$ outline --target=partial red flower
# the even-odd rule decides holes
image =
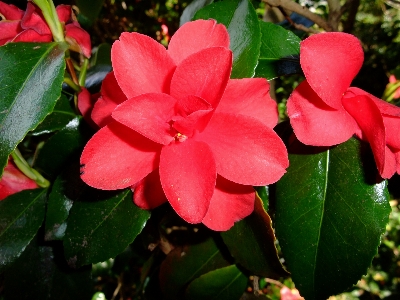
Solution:
[[[389,84],[394,84],[399,82],[399,80],[394,76],[396,75],[390,75],[389,78]],[[398,87],[394,93],[393,98],[394,99],[399,99],[400,97],[400,87],[399,88]]]
[[[39,188],[35,181],[27,177],[17,168],[12,160],[9,160],[7,165],[4,170],[3,174],[0,180],[0,200],[2,200],[10,195],[14,194],[23,190]]]
[[[382,178],[390,178],[395,172],[400,173],[400,108],[390,104],[358,88],[350,87],[352,81],[362,66],[363,60],[363,51],[359,40],[350,34],[336,32],[313,35],[302,42],[300,48],[300,63],[306,78],[293,92],[288,101],[287,108],[291,124],[298,139],[304,144],[318,146],[330,146],[344,142],[354,135],[368,142],[371,146],[378,170]]]
[[[0,15],[4,18],[0,22],[0,46],[10,42],[51,42],[53,39],[52,34],[40,10],[36,5],[29,1],[25,12],[13,5],[0,1]],[[56,7],[57,14],[60,21],[63,25],[65,30],[65,38],[69,45],[71,50],[82,53],[87,57],[91,57],[91,46],[90,37],[88,33],[80,27],[79,23],[72,18],[72,14],[71,7],[67,5],[60,5]]]
[[[203,223],[213,230],[227,230],[237,221],[250,214],[254,208],[255,193],[252,185],[266,185],[277,181],[284,174],[288,164],[287,151],[282,141],[272,129],[276,125],[278,118],[276,103],[269,97],[269,83],[263,79],[229,79],[232,65],[232,53],[229,49],[229,37],[226,28],[212,20],[199,20],[184,24],[172,37],[168,50],[151,38],[137,33],[123,33],[112,47],[113,72],[106,77],[101,90],[102,96],[96,103],[92,112],[92,118],[101,128],[86,145],[81,157],[82,179],[89,185],[99,189],[110,190],[134,187],[134,203],[143,208],[153,208],[168,200],[174,209],[182,218],[191,223]]]

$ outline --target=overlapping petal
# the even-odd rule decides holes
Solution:
[[[300,60],[301,66],[308,82],[311,87],[320,98],[328,105],[336,109],[340,109],[342,96],[350,86],[352,81],[362,66],[364,54],[359,40],[352,35],[339,32],[331,32],[329,33],[324,33],[311,36],[303,41],[300,46]]]
[[[0,24],[0,46],[3,45],[11,40],[17,35],[21,32],[20,21],[1,21]]]
[[[236,221],[240,220],[251,214],[254,209],[255,192],[252,186],[240,185],[232,182],[218,175],[214,193],[208,210],[202,222],[204,224],[209,228],[216,231],[225,231],[232,227]]]
[[[270,184],[276,182],[285,173],[289,163],[286,148],[282,141],[274,131],[258,120],[249,116],[220,113],[215,113],[204,131],[196,136],[195,139],[206,142],[212,150],[216,161],[218,174],[234,182],[239,184],[260,186]]]
[[[172,37],[168,47],[168,52],[177,66],[181,62],[187,57],[203,49],[214,47],[222,47],[229,48],[229,35],[224,25],[217,24],[215,20],[198,20],[184,24],[185,26],[180,27]]]
[[[134,188],[134,203],[138,206],[143,209],[153,209],[166,202],[167,202],[167,199],[162,188],[160,180],[159,171],[160,170],[156,169],[139,182]]]
[[[114,69],[114,73],[120,87],[128,99],[144,93],[169,93],[171,77],[175,69],[175,64],[163,46],[147,36],[136,33],[125,33],[121,34],[120,39],[113,44],[111,54],[112,64]]]
[[[86,145],[81,156],[81,178],[89,185],[93,187],[105,190],[112,190],[126,188],[135,184],[157,168],[161,146],[153,142],[121,124],[114,121],[101,129],[92,137]]]
[[[58,5],[56,8],[57,15],[60,21],[60,22],[64,23],[68,22],[71,18],[71,7],[72,6],[66,5],[60,4],[62,5]]]
[[[155,93],[147,93],[127,100],[118,106],[112,113],[112,118],[116,120],[120,123],[138,132],[144,136],[157,143],[167,145],[174,140],[174,132],[171,131],[170,121],[175,112],[175,108],[176,100],[167,94]]]
[[[107,74],[102,83],[101,90],[101,96],[95,104],[91,116],[93,120],[98,126],[103,127],[112,120],[111,115],[116,106],[121,103],[127,100],[126,95],[122,91],[119,86],[114,75],[114,71]]]
[[[334,109],[325,104],[322,100],[313,90],[309,85],[307,81],[303,81],[293,92],[288,100],[287,107],[288,115],[296,136],[301,142],[308,145],[321,146],[329,146],[338,144],[346,141],[356,132],[358,128],[357,124],[354,120],[342,107],[339,109]]]
[[[43,16],[41,15],[40,11],[32,2],[28,2],[27,5],[27,9],[22,19],[21,20],[21,27],[24,29],[32,29],[34,30],[41,35],[52,35],[50,29],[44,20]]]
[[[68,24],[65,26],[66,32],[66,39],[68,43],[70,46],[71,50],[82,53],[85,57],[89,58],[91,55],[91,43],[89,34],[84,30],[81,28],[77,22],[73,22],[75,23]]]
[[[190,223],[200,223],[206,214],[212,197],[214,192],[217,174],[215,161],[210,147],[205,143],[188,139],[187,141],[174,143],[163,147],[160,158],[159,170],[162,187],[167,198],[174,210],[185,220]]]
[[[200,97],[207,101],[214,109],[218,104],[223,94],[230,76],[232,65],[232,52],[226,48],[220,47],[214,47],[202,50],[193,54],[181,62],[176,69],[172,78],[170,94],[177,99],[184,99],[189,95]]]
[[[278,111],[276,102],[270,97],[269,92],[270,87],[268,81],[262,78],[246,78],[242,79],[233,79],[229,80],[223,96],[215,112],[219,112],[235,114],[241,114],[253,117],[259,120],[272,129],[277,124],[278,120]]]
[[[367,96],[363,95],[359,95],[351,98],[347,98],[343,100],[343,105],[345,108],[357,122],[363,133],[363,137],[365,137],[369,143],[372,149],[378,170],[383,178],[390,178],[395,172],[395,166],[394,156],[392,157],[391,153],[387,153],[388,150],[386,145],[385,128],[382,116],[378,108],[373,101]]]
[[[0,14],[7,20],[21,20],[25,12],[14,5],[10,4],[7,4],[1,1],[0,2]]]
[[[33,29],[26,29],[17,35],[12,41],[15,42],[51,42],[52,40],[52,35],[42,35],[38,33]]]

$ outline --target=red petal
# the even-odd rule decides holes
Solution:
[[[101,89],[101,93],[102,97],[96,102],[91,116],[93,120],[98,126],[103,127],[112,120],[111,116],[112,112],[116,107],[119,104],[123,102],[127,99],[125,95],[120,88],[114,76],[114,71],[107,74],[102,83]]]
[[[39,188],[35,181],[29,178],[20,171],[10,159],[7,165],[4,170],[2,177],[0,179],[0,200],[2,200],[10,195],[14,194],[23,190]]]
[[[360,95],[350,98],[345,98],[343,101],[343,106],[357,122],[363,133],[363,137],[367,139],[372,149],[378,170],[382,178],[388,178],[392,176],[395,171],[396,164],[391,161],[395,159],[390,159],[390,154],[385,152],[390,151],[386,146],[385,128],[382,116],[378,108],[368,96]]]
[[[172,37],[168,47],[168,52],[177,65],[183,60],[192,54],[211,47],[224,47],[229,48],[229,35],[224,25],[217,24],[215,20],[196,20],[198,21],[189,22],[180,27]]]
[[[98,127],[93,121],[91,118],[91,114],[95,101],[96,103],[97,97],[91,95],[89,91],[85,88],[82,87],[82,89],[80,93],[79,91],[78,98],[78,108],[83,117],[87,123],[91,125],[93,128],[98,129]]]
[[[128,98],[131,98],[144,93],[169,93],[170,86],[170,82],[175,65],[164,47],[149,37],[138,33],[122,33],[119,40],[113,43],[111,54],[115,76],[122,90]]]
[[[20,26],[20,21],[0,21],[0,46],[3,45],[11,40],[20,33],[22,29]]]
[[[220,176],[218,176],[214,193],[210,203],[209,209],[202,222],[205,225],[209,228],[216,231],[225,231],[231,228],[235,222],[240,220],[251,214],[254,209],[255,196],[255,192],[252,186],[244,185],[240,185],[227,180]]]
[[[14,5],[10,4],[7,4],[1,1],[0,2],[0,14],[7,20],[21,20],[25,12]]]
[[[160,173],[161,183],[166,196],[174,209],[184,220],[190,223],[198,223],[202,221],[207,212],[211,198],[214,192],[216,177],[216,167],[213,155],[208,145],[204,143],[194,141],[189,139],[184,142],[171,143],[170,145],[163,147],[160,159]]]
[[[397,174],[399,174],[400,176],[400,151],[398,151],[393,154],[395,154],[396,164],[396,170]]]
[[[134,189],[134,203],[138,206],[143,209],[153,209],[166,202],[168,202],[161,185],[159,173],[159,169],[156,169],[139,182]]]
[[[71,46],[73,46],[70,48],[77,52],[83,53],[84,56],[88,58],[91,56],[91,46],[90,35],[83,29],[78,26],[74,23],[75,24],[70,24],[66,25],[66,39]]]
[[[382,115],[384,124],[385,125],[386,139],[386,144],[392,147],[393,148],[400,150],[400,118],[390,116]]]
[[[28,1],[27,5],[27,9],[21,21],[21,24],[22,28],[27,29],[32,29],[34,30],[41,35],[52,35],[51,31],[40,12],[40,8],[39,10],[35,5]]]
[[[338,32],[332,32],[313,35],[301,42],[300,51],[300,63],[309,84],[312,88],[325,103],[334,108],[340,109],[342,96],[349,87],[352,81],[362,66],[364,53],[359,40],[354,36],[349,34]]]
[[[206,128],[203,132],[195,136],[196,140],[201,140],[207,143],[213,151],[217,166],[217,172],[222,176],[236,183],[247,185],[266,185],[276,182],[284,174],[289,162],[288,163],[287,151],[282,141],[274,131],[258,120],[244,115],[235,115],[220,113],[215,113]]]
[[[247,78],[243,79],[232,79],[228,81],[228,84],[224,94],[215,112],[219,112],[235,114],[241,114],[253,117],[261,121],[270,128],[272,128],[278,123],[278,111],[276,102],[270,97],[269,92],[270,87],[267,80],[260,78]]]
[[[191,114],[196,111],[201,110],[207,110],[212,109],[212,106],[205,100],[199,97],[193,95],[189,95],[185,98],[179,99],[177,101],[177,110],[181,115],[186,116]]]
[[[207,125],[213,113],[213,112],[212,108],[208,110],[202,110],[196,111],[184,118],[175,119],[177,120],[173,123],[173,126],[178,132],[190,137],[194,134],[197,129],[201,133]]]
[[[179,100],[183,100],[189,95],[194,95],[202,98],[212,105],[215,108],[218,104],[223,94],[230,75],[232,64],[232,52],[225,48],[219,47],[215,47],[202,50],[190,56],[181,62],[176,69],[171,82],[171,96]]]
[[[174,139],[175,132],[172,132],[170,122],[175,112],[175,106],[176,100],[167,94],[162,94],[151,93],[147,94],[144,94],[125,101],[114,110],[111,117],[120,123],[138,132],[155,142],[166,145],[172,142]]]
[[[36,30],[30,29],[26,29],[16,36],[12,41],[15,42],[51,42],[53,38],[51,34],[43,35],[40,34],[35,31]]]
[[[288,115],[296,137],[304,144],[316,146],[329,146],[341,143],[349,139],[357,130],[357,124],[349,114],[342,107],[337,110],[332,108],[325,104],[311,88],[306,81],[303,81],[293,92],[289,98],[287,104]]]
[[[129,187],[137,183],[155,169],[158,167],[158,158],[160,150],[160,146],[156,144],[132,130],[117,122],[113,122],[102,128],[89,140],[84,149],[81,158],[81,177],[84,182],[93,187],[105,190],[114,190]]]
[[[61,23],[66,23],[70,20],[71,16],[71,6],[67,5],[59,5],[56,7],[56,11],[59,19]]]

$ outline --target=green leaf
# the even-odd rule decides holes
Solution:
[[[49,177],[56,177],[64,165],[72,155],[82,148],[87,140],[85,129],[85,121],[81,117],[77,117],[72,120],[62,129],[51,137],[44,145],[40,151],[34,165],[34,167],[44,173]]]
[[[307,299],[326,299],[331,295],[339,293],[357,282],[367,271],[380,243],[381,236],[384,232],[390,211],[386,181],[375,184],[370,182],[371,178],[367,178],[364,174],[376,174],[376,168],[373,163],[374,160],[367,145],[353,138],[346,142],[328,150],[315,147],[297,146],[296,154],[290,154],[290,166],[286,173],[276,185],[276,233],[288,268],[296,285],[303,297]]]
[[[278,279],[284,276],[288,276],[288,274],[283,268],[280,262],[275,245],[275,237],[270,217],[263,207],[262,200],[256,196],[255,208],[252,214],[244,219],[235,223],[231,229],[225,232],[220,233],[231,254],[235,259],[236,263],[241,265],[251,272],[251,274],[265,277]]]
[[[108,43],[101,43],[97,48],[97,50],[92,57],[91,65],[92,67],[96,65],[107,65],[111,66],[112,65],[111,58],[111,45]]]
[[[160,285],[166,299],[179,299],[178,295],[182,292],[183,287],[192,280],[210,271],[229,265],[229,264],[225,259],[213,239],[210,238],[200,244],[188,245],[182,247],[178,247],[171,251],[161,265],[160,272]]]
[[[83,16],[87,24],[87,25],[91,25],[95,21],[99,14],[103,5],[104,1],[105,0],[93,0],[89,1],[85,0],[76,0],[76,4],[78,7],[80,12],[79,17]]]
[[[203,8],[196,13],[194,19],[214,19],[226,26],[230,37],[230,47],[233,52],[233,65],[231,78],[238,78],[253,77],[255,73],[255,69],[257,65],[260,51],[261,36],[258,18],[255,10],[251,3],[247,0],[226,0],[213,3]]]
[[[91,266],[75,270],[69,269],[65,261],[62,256],[62,243],[53,243],[50,245],[44,245],[38,241],[38,236],[36,236],[21,255],[4,273],[4,297],[9,300],[34,299],[44,300],[49,299],[65,300],[90,299],[92,291]]]
[[[73,200],[68,196],[66,191],[68,182],[63,173],[63,174],[58,177],[57,178],[54,183],[48,200],[45,227],[45,241],[56,240],[61,240],[64,236],[67,225],[66,219],[68,218],[69,212],[73,204]]]
[[[54,43],[10,43],[0,48],[0,80],[1,84],[0,103],[0,177],[8,160],[9,155],[30,130],[34,129],[53,109],[57,100],[60,96],[65,66],[64,57],[64,52],[67,48],[66,44]]]
[[[71,107],[68,98],[62,93],[61,96],[58,100],[54,108],[52,113],[45,118],[43,122],[38,125],[32,132],[32,135],[39,135],[43,134],[50,133],[60,130],[66,126],[69,122],[77,116]]]
[[[205,6],[213,2],[213,0],[195,0],[188,4],[187,6],[182,13],[181,17],[180,18],[180,22],[179,26],[181,26],[187,22],[191,21],[198,10],[199,10]]]
[[[201,276],[190,283],[186,291],[185,299],[190,300],[201,300],[205,299],[210,300],[226,300],[239,299],[246,290],[248,278],[234,265],[211,271]]]
[[[23,252],[25,248],[33,238],[43,222],[45,213],[45,202],[47,189],[35,189],[31,190],[26,190],[12,195],[1,201],[0,202],[0,271],[4,270],[4,267],[15,260]]]
[[[64,238],[65,256],[70,266],[77,267],[87,264],[101,262],[114,257],[125,250],[127,246],[131,243],[142,230],[150,216],[150,212],[139,208],[132,202],[132,192],[129,190],[125,190],[110,197],[109,192],[107,199],[95,201],[76,201],[71,209],[69,217],[67,221],[67,230]]]
[[[257,77],[264,77],[269,80],[282,75],[287,75],[297,73],[302,73],[299,60],[300,46],[301,40],[292,32],[272,23],[267,23],[260,20],[260,26],[262,37],[260,51],[259,62],[255,72]]]

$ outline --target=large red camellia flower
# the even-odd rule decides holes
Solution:
[[[134,186],[134,203],[145,209],[153,208],[168,200],[176,212],[186,221],[192,223],[202,223],[214,230],[227,230],[237,221],[250,214],[254,208],[255,193],[252,187],[270,184],[277,181],[284,173],[288,165],[287,151],[282,141],[272,129],[276,125],[278,118],[276,103],[269,97],[269,83],[264,79],[229,79],[232,66],[232,53],[229,49],[229,37],[226,28],[212,20],[200,20],[184,24],[171,39],[168,50],[151,38],[137,33],[123,33],[118,41],[113,44],[112,51],[113,73],[108,74],[103,83],[102,96],[95,104],[91,117],[102,128],[94,135],[85,147],[81,157],[81,177],[89,186],[110,191]]]
[[[26,11],[21,10],[17,7],[11,4],[7,4],[1,1],[0,2],[0,15],[4,18],[0,23],[0,46],[10,42],[51,42],[53,38],[52,34],[39,8],[33,3],[28,1]],[[90,36],[86,31],[82,29],[77,21],[72,20],[71,6],[67,5],[60,5],[56,7],[57,14],[60,21],[63,25],[65,30],[65,36],[66,40],[70,46],[70,49],[77,52],[81,52],[87,57],[91,57],[91,47]]]
[[[306,78],[293,92],[288,101],[287,108],[291,124],[298,139],[304,144],[318,146],[330,146],[344,142],[354,134],[363,140],[368,141],[372,149],[378,170],[382,178],[389,178],[396,172],[400,174],[400,108],[390,104],[358,88],[350,87],[352,81],[362,66],[363,60],[363,51],[358,39],[350,34],[336,32],[313,35],[302,42],[300,48],[300,63]]]
[[[17,168],[12,160],[9,160],[7,165],[4,170],[3,174],[0,180],[0,201],[12,194],[28,189],[32,189],[39,188],[35,181],[29,178],[25,175]]]

